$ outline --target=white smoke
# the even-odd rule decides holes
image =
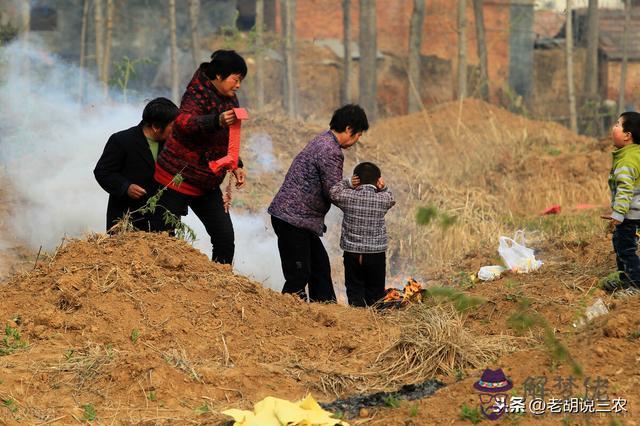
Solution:
[[[102,91],[88,75],[87,92],[91,103],[83,105],[78,100],[78,69],[59,60],[36,43],[16,42],[2,49],[4,79],[0,87],[0,102],[3,106],[0,116],[0,131],[2,135],[0,146],[0,159],[9,191],[13,192],[19,204],[13,206],[10,219],[14,235],[36,249],[41,244],[46,250],[54,247],[64,235],[77,236],[89,231],[104,229],[107,196],[96,183],[92,171],[109,135],[136,124],[140,119],[141,105],[107,104],[95,96]]]
[[[247,147],[248,151],[250,151],[256,159],[257,165],[254,172],[261,173],[270,173],[277,172],[280,168],[273,151],[273,145],[271,136],[266,133],[255,133],[248,138]]]
[[[101,87],[90,75],[86,76],[85,103],[78,102],[80,69],[50,54],[41,44],[32,41],[28,44],[18,41],[1,49],[0,118],[0,163],[4,170],[5,188],[15,194],[16,203],[8,220],[12,234],[36,251],[41,244],[44,250],[52,250],[64,236],[79,237],[91,231],[104,232],[107,200],[108,196],[97,184],[92,172],[110,134],[136,125],[140,120],[145,101],[128,104],[103,100]],[[255,216],[233,212],[233,217],[236,240],[235,268],[238,273],[248,276],[276,290],[280,290],[284,281],[281,270],[275,234],[271,231],[268,216]],[[211,246],[206,231],[194,214],[190,213],[184,221],[193,227],[199,237],[194,245],[210,256]],[[263,149],[258,161],[261,171],[276,170],[277,164],[272,152]],[[256,136],[256,143],[271,143],[270,137],[264,134]],[[149,92],[147,99],[155,97]]]
[[[262,216],[237,213],[233,207],[231,213],[235,234],[235,245],[234,270],[238,273],[261,283],[265,286],[277,291],[281,290],[284,283],[277,244],[277,240],[270,223],[270,216],[265,212]],[[194,246],[211,257],[211,243],[205,228],[192,211],[182,220],[197,233],[197,239],[194,243]]]

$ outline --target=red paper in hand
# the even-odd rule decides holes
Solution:
[[[229,137],[228,152],[226,156],[216,160],[209,162],[209,167],[215,174],[219,173],[222,169],[233,170],[237,169],[238,166],[240,147],[241,121],[249,118],[247,111],[243,108],[235,108],[233,109],[235,116],[236,114],[237,121],[229,127]]]

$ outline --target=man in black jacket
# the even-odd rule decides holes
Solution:
[[[178,107],[172,102],[165,98],[156,98],[145,106],[142,117],[142,122],[138,125],[111,135],[94,170],[94,175],[98,183],[109,195],[106,227],[108,232],[127,211],[133,212],[145,204],[149,198],[155,194],[158,189],[158,185],[154,179],[155,162],[164,142],[172,130],[173,122],[178,114]],[[137,229],[147,231],[160,231],[153,227],[149,217],[134,213],[131,218],[133,224]]]

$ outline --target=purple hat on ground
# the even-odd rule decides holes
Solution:
[[[513,385],[511,381],[507,379],[502,370],[503,369],[492,370],[487,368],[484,371],[479,381],[475,382],[473,386],[476,390],[483,392],[494,393],[506,391],[512,389]]]

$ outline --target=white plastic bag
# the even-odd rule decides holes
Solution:
[[[534,251],[525,245],[524,231],[520,230],[515,234],[513,239],[503,236],[499,236],[499,245],[498,252],[507,267],[512,271],[518,273],[527,273],[536,270],[542,265],[541,261],[535,259]]]
[[[490,281],[500,277],[501,273],[507,269],[502,266],[498,265],[492,265],[488,266],[482,266],[478,272],[477,277],[481,280],[486,281]]]

